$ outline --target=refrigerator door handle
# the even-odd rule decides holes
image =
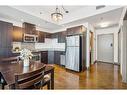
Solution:
[[[67,39],[65,42],[65,54],[67,51]]]

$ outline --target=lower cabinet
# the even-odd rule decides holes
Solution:
[[[63,51],[54,51],[54,64],[62,65],[64,64],[62,64],[64,59],[61,59],[61,55],[65,55],[65,52]],[[62,62],[61,63],[61,61],[62,61]]]
[[[54,51],[48,51],[48,64],[54,64]]]
[[[47,64],[48,62],[48,51],[41,51],[41,62]]]
[[[8,57],[12,56],[11,48],[0,48],[0,57]]]
[[[56,64],[61,65],[61,59],[60,58],[62,57],[59,57],[65,53],[62,51],[42,51],[41,54],[41,62],[47,64]]]
[[[48,51],[48,64],[56,64],[60,65],[60,56],[61,52],[59,51]]]
[[[54,64],[59,64],[60,66],[60,59],[61,51],[54,51]]]

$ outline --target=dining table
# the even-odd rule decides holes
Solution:
[[[54,89],[54,67],[51,65],[45,64],[40,62],[30,61],[29,66],[23,66],[23,62],[21,61],[17,62],[12,62],[14,63],[10,62],[0,62],[0,80],[3,82],[1,82],[3,90],[6,85],[10,88],[8,89],[15,89],[15,74],[18,74],[30,72],[38,69],[44,66],[45,65],[46,65],[45,72],[44,70],[44,75],[49,74],[50,74],[51,78],[51,82],[50,80],[51,85],[51,89]]]

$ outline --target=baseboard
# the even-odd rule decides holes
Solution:
[[[99,62],[111,64],[117,65],[121,65],[117,62],[107,62],[96,60],[95,64],[96,63]]]

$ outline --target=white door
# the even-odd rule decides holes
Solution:
[[[113,63],[114,62],[113,49],[113,34],[104,34],[102,35],[98,35],[97,38],[97,60],[100,61]]]

